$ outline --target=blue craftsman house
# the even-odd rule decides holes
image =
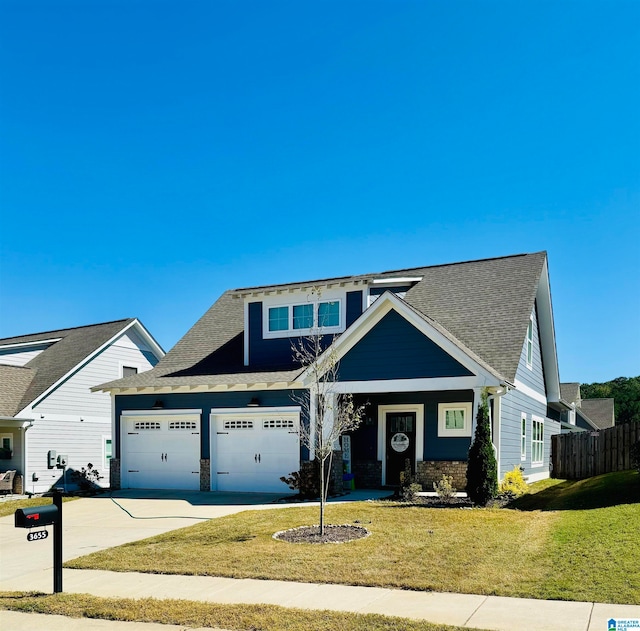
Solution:
[[[315,422],[296,402],[310,388],[304,368],[293,361],[292,342],[318,331],[333,341],[340,361],[336,392],[351,393],[357,403],[366,403],[365,422],[344,441],[338,458],[359,489],[396,485],[407,459],[420,482],[428,489],[446,473],[452,475],[457,489],[465,488],[466,460],[474,429],[476,411],[484,388],[489,394],[492,436],[501,476],[518,465],[530,481],[550,476],[550,437],[560,431],[560,416],[569,408],[561,397],[546,252],[490,259],[227,291],[152,370],[96,387],[112,394],[115,453],[111,461],[111,483],[114,488],[184,489],[288,492],[280,477],[300,469],[312,454],[300,444],[299,425]]]

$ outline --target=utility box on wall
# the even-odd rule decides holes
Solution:
[[[48,469],[52,469],[56,467],[57,461],[57,454],[55,450],[49,450],[47,456],[47,467]]]
[[[58,468],[63,468],[67,466],[68,466],[68,455],[62,455],[62,454],[57,456],[57,464]]]

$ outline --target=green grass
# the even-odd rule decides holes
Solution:
[[[17,509],[27,508],[35,506],[47,505],[52,503],[52,499],[49,497],[34,497],[29,499],[11,500],[5,500],[0,503],[0,517],[2,517],[14,514]],[[78,499],[78,497],[64,497],[62,502],[72,501]]]
[[[373,614],[356,614],[339,612],[292,609],[269,605],[237,605],[213,604],[180,600],[132,599],[111,599],[75,594],[44,595],[19,593],[0,594],[0,608],[23,612],[55,614],[71,617],[126,621],[151,622],[191,627],[224,628],[233,631],[261,630],[278,631],[333,631],[337,629],[344,631],[462,631],[464,628]]]
[[[545,482],[533,486],[532,494],[514,503],[514,509],[436,509],[385,502],[330,504],[327,508],[327,523],[357,523],[370,529],[371,537],[341,545],[288,544],[271,538],[275,531],[318,522],[318,508],[300,507],[266,511],[248,511],[93,554],[67,563],[65,567],[176,574],[204,575],[375,586],[507,596],[640,604],[640,536],[640,475],[636,472],[624,472],[578,482]]]

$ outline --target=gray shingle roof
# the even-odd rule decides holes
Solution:
[[[18,371],[5,370],[2,375],[11,373],[11,382],[0,381],[0,406],[10,409],[15,405],[12,415],[22,410],[66,374],[127,326],[135,319],[125,319],[116,321],[86,326],[0,339],[0,345],[22,344],[60,338],[26,364],[22,370],[28,369],[32,377],[29,381],[25,375],[18,376]],[[20,393],[19,402],[14,403]]]
[[[605,429],[614,426],[614,398],[594,398],[592,399],[582,399],[581,404],[581,409],[596,426],[600,429]]]
[[[538,286],[546,259],[546,252],[491,259],[389,271],[372,274],[307,281],[282,285],[243,288],[227,291],[218,300],[152,370],[124,379],[104,384],[104,388],[119,387],[187,385],[211,385],[236,383],[288,381],[294,379],[302,370],[267,370],[256,373],[243,366],[244,293],[335,283],[365,282],[372,279],[406,276],[423,277],[406,293],[405,300],[412,308],[450,333],[450,337],[460,341],[486,365],[510,382],[514,380]]]
[[[6,365],[2,364],[0,368],[0,416],[9,417],[13,417],[21,409],[20,404],[24,397],[35,375],[35,370],[28,368],[17,366]]]
[[[568,403],[574,403],[579,406],[581,401],[580,394],[580,383],[574,382],[569,382],[567,383],[561,383],[560,388],[561,398]]]

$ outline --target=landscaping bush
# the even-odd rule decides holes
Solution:
[[[74,470],[71,471],[71,475],[72,481],[78,485],[81,490],[88,491],[100,488],[98,482],[105,477],[101,475],[97,469],[95,469],[92,463],[88,463],[86,468],[82,467],[80,471]]]
[[[400,472],[400,493],[404,501],[411,502],[415,501],[418,492],[422,492],[422,488],[421,484],[417,483],[415,476],[412,471],[411,462],[409,459],[405,459],[405,463],[404,470]]]
[[[447,502],[451,501],[455,495],[457,489],[453,485],[453,476],[448,476],[443,474],[442,478],[438,483],[434,482],[433,487],[439,498],[444,501]]]
[[[474,440],[468,452],[467,481],[467,494],[473,503],[484,506],[498,494],[497,470],[497,464],[491,439],[488,407],[487,390],[482,393],[481,403],[479,407],[476,419],[476,428]]]
[[[500,484],[499,489],[500,495],[507,499],[514,499],[528,493],[528,486],[523,476],[522,469],[520,466],[516,465],[513,470],[506,473],[503,480]]]
[[[301,498],[308,499],[320,498],[320,461],[316,459],[311,463],[307,463],[299,471],[291,472],[288,477],[283,476],[279,479],[288,486],[291,490],[298,491]],[[329,481],[329,495],[335,495],[336,491],[333,476]]]

